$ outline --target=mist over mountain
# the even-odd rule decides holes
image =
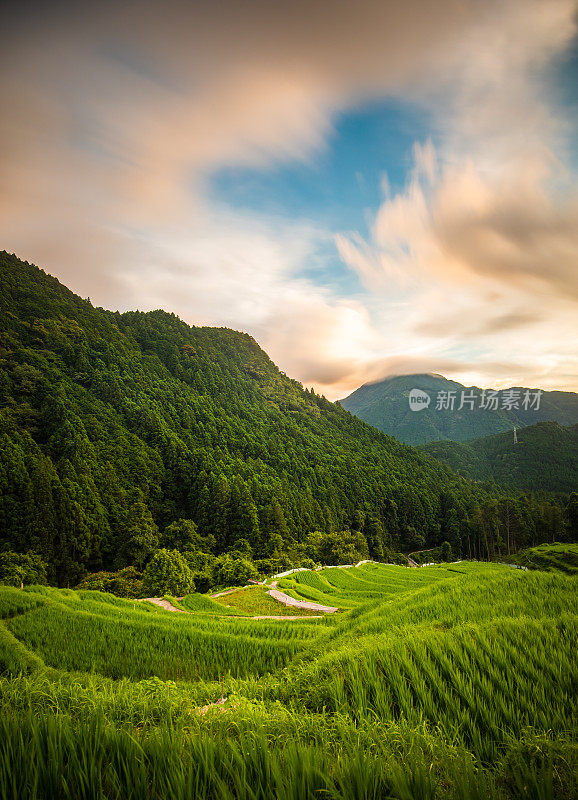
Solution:
[[[367,423],[404,442],[415,445],[440,440],[467,441],[545,421],[553,421],[565,426],[578,424],[578,393],[558,391],[543,391],[535,388],[513,387],[509,390],[483,390],[478,387],[468,387],[436,374],[417,374],[390,377],[382,381],[364,385],[340,402],[343,407]],[[410,391],[415,388],[429,396],[429,405],[413,410],[410,406]]]

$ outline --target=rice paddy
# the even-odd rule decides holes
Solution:
[[[250,615],[295,616],[315,616],[317,612],[284,605],[270,596],[267,592],[269,587],[254,586],[236,591],[216,598],[215,602],[230,611]]]
[[[463,562],[415,569],[377,564],[296,573],[278,581],[281,591],[342,609],[322,619],[256,620],[250,618],[264,590],[239,592],[236,605],[193,594],[180,601],[186,615],[89,591],[0,587],[0,797],[5,798],[269,798],[463,798],[578,798],[577,772],[578,607],[575,577],[561,572],[520,571],[504,565]]]

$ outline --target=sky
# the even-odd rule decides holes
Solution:
[[[40,266],[96,305],[118,310],[165,308],[191,324],[225,326],[251,333],[283,371],[335,400],[363,384],[394,374],[436,372],[469,385],[502,388],[515,385],[578,391],[578,0],[239,0],[71,3],[5,0],[0,11],[3,34],[0,62],[0,247]]]

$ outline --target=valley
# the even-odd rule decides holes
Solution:
[[[0,10],[0,652],[0,800],[578,800],[578,0],[217,0],[5,1]]]
[[[5,252],[0,255],[0,792],[1,800],[149,800],[197,798],[255,800],[394,798],[398,800],[542,800],[577,797],[576,686],[578,496],[576,492],[575,429],[550,421],[522,428],[514,445],[508,432],[469,442],[434,442],[419,448],[400,442],[285,375],[249,335],[227,329],[190,326],[166,311],[117,313],[95,307],[34,266]]]

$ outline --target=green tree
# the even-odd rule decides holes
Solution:
[[[92,590],[106,592],[125,598],[134,598],[142,596],[142,574],[137,571],[134,567],[130,566],[116,572],[110,572],[104,571],[87,574],[76,587],[77,590]]]
[[[235,558],[228,554],[225,554],[216,559],[213,568],[213,577],[214,585],[229,586],[245,585],[251,579],[256,579],[259,577],[257,569],[252,562],[247,559],[241,558]]]
[[[358,531],[323,532],[315,531],[308,535],[305,541],[305,554],[315,562],[329,565],[334,564],[351,564],[368,558],[369,550],[367,542],[363,534]]]
[[[269,537],[273,535],[279,535],[284,539],[288,538],[289,531],[282,506],[275,497],[267,507],[265,521],[265,530]]]
[[[377,560],[383,558],[384,553],[385,535],[382,523],[377,514],[368,514],[365,519],[363,530],[367,542],[370,555]]]
[[[252,561],[253,554],[251,546],[247,540],[248,539],[241,538],[236,540],[233,547],[230,552],[231,557],[245,558]]]
[[[248,541],[253,552],[258,552],[262,549],[260,535],[258,514],[257,509],[246,484],[241,479],[233,484],[230,497],[229,520],[229,548],[232,549],[237,541],[241,539]]]
[[[200,593],[206,593],[213,587],[214,581],[212,572],[208,570],[204,570],[200,571],[195,571],[192,573],[196,591]]]
[[[150,596],[160,596],[167,594],[182,596],[195,590],[193,575],[185,558],[176,550],[160,549],[155,554],[145,569],[143,576],[143,592]]]
[[[410,526],[406,529],[405,536],[405,544],[409,551],[410,552],[415,552],[425,548],[426,540],[424,534],[419,533],[414,527]]]
[[[568,524],[570,539],[572,541],[578,541],[578,492],[572,492],[569,497],[565,511]]]
[[[215,541],[213,536],[202,537],[198,531],[197,526],[193,520],[187,519],[178,519],[165,528],[160,539],[160,547],[167,549],[176,549],[182,552],[189,550],[195,551],[198,550],[211,549],[214,545]]]
[[[20,584],[45,584],[47,581],[47,565],[38,554],[30,553],[24,554],[11,551],[6,551],[0,554],[0,582],[14,586],[20,586]]]
[[[454,558],[451,545],[449,541],[444,541],[441,546],[440,550],[440,554],[441,560],[445,562],[451,562]]]
[[[123,563],[119,566],[132,565],[138,568],[142,568],[152,553],[157,549],[159,542],[159,531],[146,504],[141,500],[132,504],[129,510],[124,540],[121,549]]]

